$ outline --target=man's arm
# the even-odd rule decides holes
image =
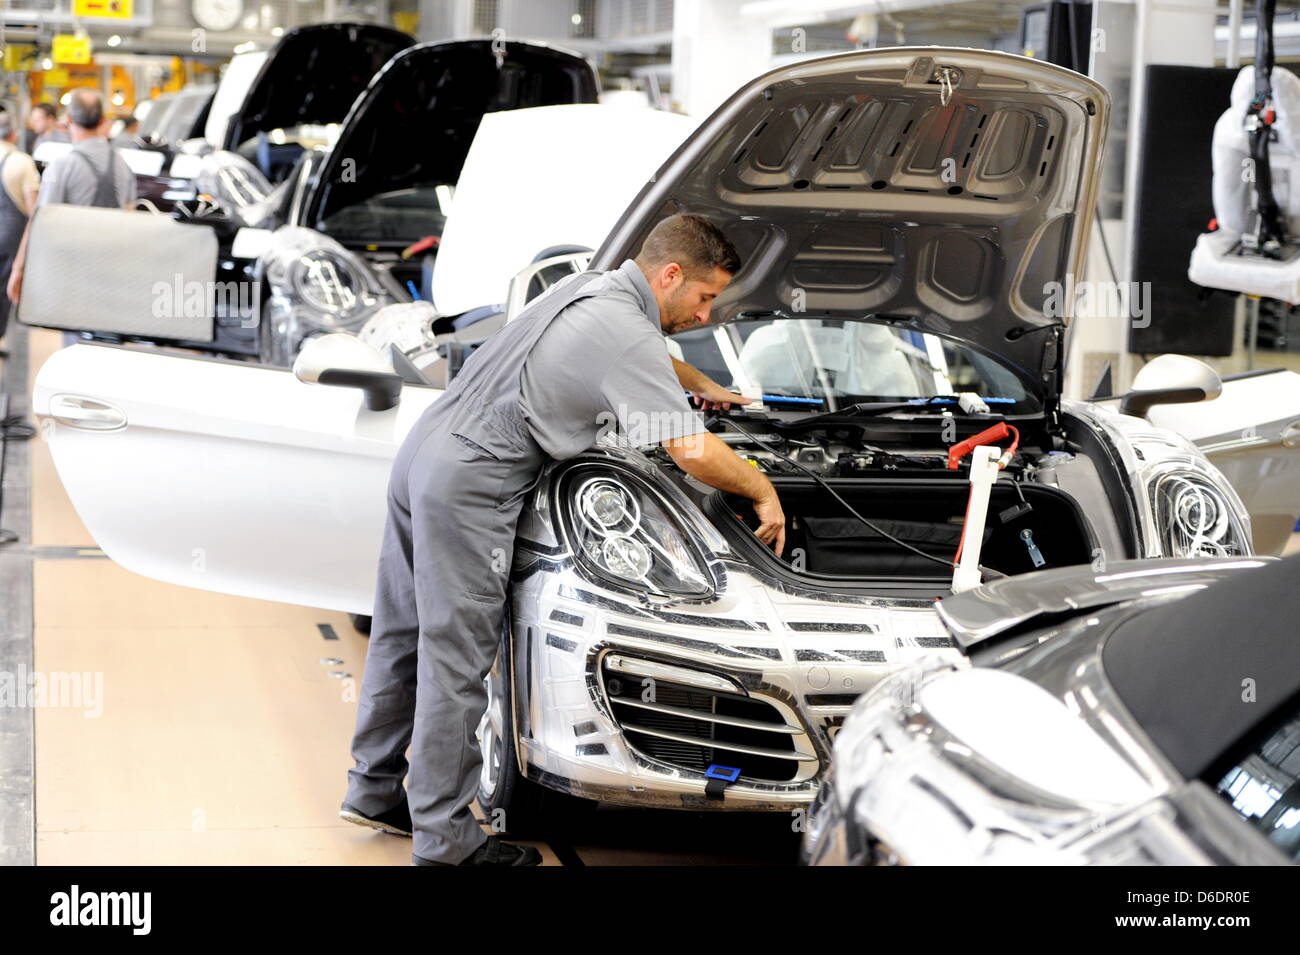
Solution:
[[[742,495],[752,501],[760,524],[756,534],[763,543],[774,545],[776,555],[781,555],[785,538],[785,518],[775,489],[763,473],[743,460],[717,436],[707,431],[680,438],[662,441],[662,445],[679,467],[702,482],[726,492]]]
[[[28,239],[32,220],[29,216],[11,267],[6,292],[12,302],[17,303],[20,298]]]
[[[61,182],[56,175],[57,162],[47,167],[45,175],[41,179],[38,193],[25,227],[19,247],[15,254],[6,291],[11,301],[17,304],[20,296],[30,231],[32,223],[38,207],[45,204],[61,202]]]
[[[744,405],[750,403],[753,399],[729,391],[694,367],[670,355],[674,370],[681,385],[695,397],[698,405],[706,410],[728,410],[732,404]]]

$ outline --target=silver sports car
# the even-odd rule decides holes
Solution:
[[[966,660],[935,659],[896,673],[858,700],[836,741],[834,767],[819,791],[804,837],[805,858],[815,864],[1113,864],[1221,865],[1276,864],[1300,861],[1300,645],[1294,625],[1300,606],[1300,557],[1283,561],[1229,560],[1124,564],[1099,575],[1080,567],[999,582],[940,602],[939,614]]]

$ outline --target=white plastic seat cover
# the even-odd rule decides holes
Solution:
[[[1255,256],[1229,255],[1242,233],[1251,228],[1255,194],[1245,119],[1255,91],[1254,66],[1242,68],[1232,88],[1229,108],[1217,121],[1212,139],[1213,177],[1213,206],[1219,229],[1199,236],[1191,258],[1188,275],[1198,285],[1248,293],[1293,302],[1300,300],[1300,258],[1284,263]],[[1300,236],[1300,78],[1285,68],[1276,67],[1272,74],[1276,140],[1269,142],[1269,160],[1273,190],[1289,235]]]

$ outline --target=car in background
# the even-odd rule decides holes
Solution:
[[[156,174],[136,173],[137,196],[147,201],[160,211],[170,211],[177,200],[194,196],[190,176],[184,175],[185,159],[177,166],[176,157],[182,155],[187,144],[201,138],[216,89],[215,85],[186,86],[180,91],[160,95],[151,105],[135,134],[135,148],[161,155],[161,164]]]
[[[971,864],[1059,865],[1268,865],[1300,862],[1300,644],[1294,624],[1300,612],[1300,556],[1281,561],[1223,559],[1115,565],[1102,574],[1078,567],[1004,580],[940,601],[938,612],[965,661],[928,660],[900,670],[858,699],[836,739],[833,764],[806,822],[804,861],[822,865]]]
[[[221,201],[179,201],[174,214],[180,221],[215,230],[219,239],[217,283],[246,293],[214,309],[211,335],[199,340],[160,338],[153,316],[123,316],[111,334],[96,332],[96,339],[173,345],[288,367],[308,336],[334,331],[356,331],[383,306],[425,299],[451,199],[482,117],[497,111],[598,101],[598,82],[592,66],[578,54],[531,42],[477,40],[411,45],[409,37],[383,28],[333,24],[291,31],[263,63],[241,107],[219,122],[221,90],[212,105],[207,136],[220,136],[221,148],[205,157],[195,180]],[[165,250],[142,249],[140,255],[156,254],[162,279],[172,277]],[[303,138],[327,124],[340,124],[328,141]],[[448,331],[459,316],[446,315],[442,324]]]
[[[721,382],[763,398],[710,424],[778,488],[788,520],[787,550],[779,557],[757,539],[749,503],[707,487],[679,472],[649,434],[612,434],[579,457],[548,466],[526,493],[501,652],[489,678],[479,805],[521,827],[561,797],[684,808],[770,810],[807,806],[830,762],[832,740],[859,694],[925,657],[964,660],[934,604],[953,590],[953,563],[962,539],[971,473],[954,446],[1005,424],[1007,463],[992,488],[986,533],[968,543],[987,580],[1023,578],[1031,596],[1040,570],[1212,555],[1244,559],[1252,552],[1249,517],[1232,487],[1190,442],[1137,416],[1162,402],[1193,401],[1214,394],[1218,379],[1204,364],[1163,360],[1121,414],[1060,398],[1065,320],[1041,307],[1051,284],[1081,271],[1109,110],[1105,90],[1087,77],[1032,59],[972,49],[892,48],[830,56],[777,69],[749,83],[687,137],[617,220],[590,263],[599,271],[619,266],[663,217],[682,208],[708,214],[735,240],[745,264],[715,304],[711,324],[677,333],[668,346]],[[415,419],[442,393],[419,372],[348,333],[310,338],[289,369],[108,345],[75,345],[52,355],[38,374],[34,401],[65,488],[95,541],[122,566],[175,584],[364,614],[370,613],[391,459]],[[349,150],[341,136],[315,189],[307,220],[361,240],[381,223],[398,231],[386,256],[407,240],[405,203],[432,200],[417,186],[404,198],[385,192],[391,154],[348,191],[338,177]],[[382,97],[396,65],[424,54],[418,46],[397,57],[354,109],[348,128],[388,130],[366,104]],[[301,254],[327,277],[301,275],[305,289],[335,288],[352,263],[325,249]],[[936,142],[959,146],[954,184]],[[545,258],[524,273],[535,278],[553,264]],[[554,264],[571,272],[574,252]]]

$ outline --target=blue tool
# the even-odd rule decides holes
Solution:
[[[711,764],[705,772],[707,779],[705,791],[707,798],[723,799],[726,787],[737,780],[741,773],[741,768],[724,766],[717,764]]]

